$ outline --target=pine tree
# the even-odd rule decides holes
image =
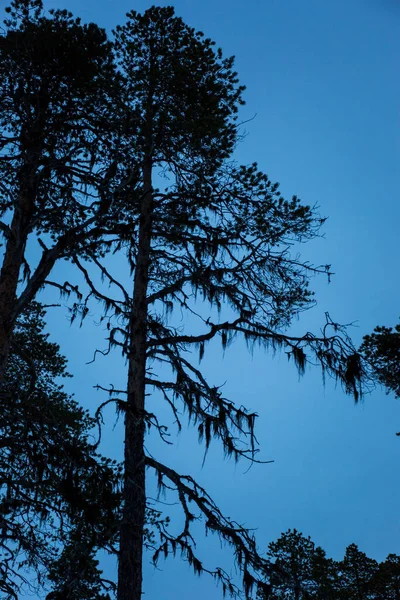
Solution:
[[[142,592],[142,556],[146,516],[145,468],[157,474],[160,490],[175,487],[185,515],[183,532],[175,536],[160,522],[160,542],[153,559],[180,551],[197,573],[208,572],[232,595],[238,590],[221,568],[210,569],[197,557],[190,527],[197,511],[204,519],[206,530],[215,533],[233,547],[248,598],[257,578],[265,576],[270,565],[258,553],[253,534],[222,514],[217,505],[199,484],[145,453],[144,442],[146,426],[165,436],[165,429],[145,402],[150,389],[161,395],[170,407],[180,429],[184,409],[207,450],[213,437],[221,442],[226,455],[256,461],[255,414],[225,398],[220,388],[208,382],[190,351],[197,349],[201,361],[208,341],[220,339],[223,349],[242,336],[251,347],[283,348],[302,374],[309,360],[316,360],[325,372],[337,378],[357,401],[361,392],[362,364],[345,332],[328,317],[321,334],[290,335],[288,328],[294,317],[315,303],[308,287],[310,275],[329,272],[329,267],[313,267],[288,251],[291,246],[314,238],[323,221],[312,208],[303,205],[297,197],[285,201],[274,183],[254,165],[237,166],[231,157],[241,134],[237,116],[244,89],[239,85],[232,58],[226,59],[210,40],[183,23],[171,7],[150,9],[141,15],[132,10],[125,25],[117,28],[112,52],[104,32],[92,24],[83,26],[66,11],[53,11],[50,17],[43,17],[41,0],[14,0],[1,45],[0,90],[2,162],[2,194],[0,207],[6,244],[0,279],[0,379],[6,367],[16,319],[44,284],[79,294],[72,313],[85,315],[91,296],[103,301],[109,313],[110,346],[120,346],[129,363],[126,397],[116,400],[125,417],[124,487],[119,538],[118,600],[140,600]],[[82,301],[76,286],[47,281],[56,260],[63,257],[72,261],[83,275],[90,292]],[[133,276],[129,287],[112,274],[107,258],[110,251],[126,256]],[[26,245],[33,235],[44,250],[37,266],[30,274],[25,252]],[[85,484],[85,473],[72,471],[64,481],[67,491]],[[192,331],[176,325],[176,310],[198,319]],[[82,505],[77,511],[84,527],[94,531],[90,516]],[[72,530],[64,558],[79,552]],[[96,285],[95,266],[116,294]],[[156,364],[170,370],[164,381],[153,373]],[[54,593],[70,593],[72,582],[58,588]],[[100,503],[99,510],[107,510],[108,502]],[[92,569],[94,555],[86,552]],[[61,558],[59,573],[66,572]]]
[[[95,444],[88,438],[97,422],[62,389],[61,378],[68,376],[65,358],[60,354],[58,345],[49,341],[48,334],[44,333],[44,310],[38,303],[31,303],[17,321],[4,380],[0,387],[2,414],[0,429],[0,590],[10,598],[17,598],[18,589],[28,574],[31,586],[35,577],[39,586],[51,572],[54,584],[65,585],[65,575],[59,567],[60,560],[69,570],[74,569],[81,586],[85,586],[88,580],[102,588],[101,573],[94,564],[84,563],[79,565],[79,556],[92,555],[100,548],[110,548],[117,538],[118,530],[120,467],[97,454]],[[86,600],[87,596],[73,593],[74,600]]]
[[[323,549],[315,546],[311,540],[295,530],[289,530],[276,541],[269,544],[268,555],[271,562],[269,581],[260,582],[257,597],[261,600],[298,600],[299,598],[307,600],[400,600],[400,556],[390,553],[384,562],[379,563],[361,552],[356,544],[350,544],[346,549],[345,555],[342,561],[335,561],[327,557]]]
[[[338,565],[340,576],[340,592],[339,597],[344,600],[369,600],[374,598],[374,580],[376,576],[378,568],[378,563],[373,559],[369,558],[366,554],[359,550],[358,546],[354,543],[347,546],[344,558]]]
[[[389,554],[386,559],[386,560],[379,564],[378,569],[373,581],[374,597],[377,600],[400,600],[400,556],[393,554]]]
[[[377,382],[386,387],[388,393],[393,391],[396,397],[400,397],[400,325],[396,325],[394,328],[382,326],[376,327],[373,333],[365,336],[361,345],[360,352],[369,364]]]
[[[269,178],[254,165],[238,166],[232,160],[232,153],[240,137],[237,114],[244,89],[239,85],[232,58],[226,59],[210,40],[184,24],[171,7],[153,7],[141,15],[132,10],[126,24],[115,31],[116,63],[122,75],[126,118],[117,144],[123,149],[118,167],[119,186],[110,197],[111,212],[119,221],[119,236],[104,242],[103,250],[125,251],[133,276],[133,292],[111,272],[105,262],[87,254],[116,293],[97,287],[91,266],[76,253],[73,260],[85,277],[91,295],[104,301],[107,309],[119,317],[118,326],[108,320],[110,346],[120,346],[129,363],[127,395],[117,406],[125,412],[125,481],[119,556],[118,600],[139,600],[142,593],[143,528],[146,502],[145,467],[156,473],[161,491],[171,486],[177,491],[185,516],[185,526],[177,537],[160,529],[161,541],[153,559],[180,551],[198,573],[209,571],[227,592],[236,593],[230,578],[220,569],[208,569],[196,555],[190,527],[195,515],[190,504],[204,517],[206,530],[217,534],[232,546],[243,575],[243,586],[248,597],[257,577],[266,573],[267,562],[258,554],[253,536],[244,528],[225,518],[205,490],[189,476],[183,476],[144,452],[145,427],[156,428],[163,438],[165,429],[146,405],[146,394],[159,392],[170,407],[180,429],[182,416],[179,402],[208,449],[212,437],[220,441],[227,456],[256,460],[254,425],[256,415],[224,398],[220,388],[209,383],[189,353],[197,347],[201,361],[207,342],[219,338],[224,349],[241,336],[251,345],[284,349],[302,374],[311,356],[318,361],[324,371],[342,381],[346,391],[359,398],[363,365],[344,331],[328,317],[321,335],[291,336],[286,330],[294,317],[315,303],[307,285],[312,274],[329,272],[329,267],[312,267],[289,253],[290,246],[314,238],[323,220],[296,197],[287,202]],[[199,320],[194,333],[174,324],[174,309]],[[163,380],[152,374],[157,363],[171,372]],[[74,310],[88,310],[78,304]],[[203,306],[194,306],[197,298]]]
[[[334,600],[338,597],[335,582],[337,569],[333,560],[327,558],[324,550],[320,547],[315,546],[310,537],[306,537],[295,529],[286,531],[277,541],[269,543],[267,555],[271,563],[271,572],[268,583],[260,583],[257,597],[261,600],[276,600],[290,598],[294,600]]]
[[[103,30],[93,24],[83,25],[67,11],[55,10],[44,16],[42,0],[13,0],[0,39],[0,231],[6,241],[0,272],[0,380],[3,376],[13,330],[17,317],[45,284],[56,261],[69,256],[72,248],[83,253],[85,247],[96,242],[103,232],[106,217],[100,209],[103,188],[111,165],[107,158],[107,141],[110,136],[110,107],[117,111],[116,77],[109,43]],[[27,243],[35,241],[42,255],[36,265],[30,265],[26,252]],[[68,293],[72,286],[53,283]]]

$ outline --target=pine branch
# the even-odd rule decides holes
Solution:
[[[174,537],[161,531],[162,544],[155,553],[153,559],[156,563],[161,553],[167,556],[171,551],[174,555],[178,548],[197,574],[204,572],[211,574],[222,585],[224,593],[228,591],[231,596],[240,596],[240,590],[232,584],[230,577],[221,569],[210,570],[204,567],[200,560],[194,555],[194,541],[190,532],[190,525],[196,517],[189,508],[188,503],[192,503],[199,509],[200,513],[205,520],[205,529],[217,535],[234,549],[236,563],[243,575],[243,585],[246,598],[250,598],[253,586],[269,572],[270,568],[269,562],[258,554],[254,536],[248,529],[225,517],[207,492],[190,476],[180,475],[174,470],[148,456],[146,456],[146,465],[154,470],[158,476],[160,491],[165,485],[163,479],[167,478],[176,488],[185,517],[184,527],[181,533]]]

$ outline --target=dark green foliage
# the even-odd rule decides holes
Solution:
[[[142,15],[134,11],[129,12],[126,25],[117,27],[115,34],[115,49],[119,66],[123,73],[130,118],[129,125],[129,139],[140,164],[148,150],[149,136],[151,136],[151,158],[154,165],[166,163],[172,168],[181,169],[187,167],[192,171],[214,172],[223,159],[231,154],[237,135],[234,117],[244,88],[238,86],[237,74],[232,70],[233,58],[223,59],[221,49],[215,50],[213,42],[191,28],[175,15],[172,7],[152,7]]]
[[[378,570],[375,575],[373,585],[374,592],[376,600],[398,600],[400,597],[400,556],[393,554],[389,554],[385,561],[378,564]]]
[[[372,334],[365,336],[360,351],[369,363],[374,374],[378,382],[387,388],[387,392],[394,392],[396,397],[400,397],[400,325],[396,325],[394,328],[381,326],[376,328]]]
[[[351,544],[346,549],[345,556],[338,566],[340,573],[340,597],[344,600],[370,600],[374,592],[374,581],[378,568],[378,562],[369,558],[365,553],[361,552],[356,544]]]
[[[108,548],[115,538],[120,497],[118,491],[120,471],[112,462],[99,456],[89,436],[96,422],[61,388],[60,378],[67,376],[65,359],[60,354],[58,345],[51,342],[43,331],[45,314],[39,304],[30,305],[17,322],[5,379],[0,388],[2,415],[0,430],[0,538],[2,553],[0,568],[2,576],[1,590],[6,592],[13,587],[17,588],[26,572],[36,573],[39,584],[51,565],[53,582],[62,576],[63,571],[57,572],[57,565],[77,569],[78,562],[74,560],[68,567],[68,560],[83,546],[87,548],[90,556],[99,548]],[[82,586],[96,578],[99,586],[102,577],[90,560],[78,573]],[[74,594],[73,599],[85,600],[90,596]],[[61,564],[58,560],[63,551]]]
[[[99,575],[98,560],[95,559],[93,548],[88,544],[81,541],[81,534],[78,530],[75,534],[76,540],[72,540],[71,544],[67,546],[60,557],[50,568],[48,576],[49,581],[56,585],[56,589],[46,596],[46,600],[110,600],[111,597],[109,593],[104,593],[104,590],[113,589],[114,585],[101,580]]]
[[[112,87],[112,60],[109,43],[104,32],[94,24],[83,25],[67,11],[51,11],[49,17],[43,16],[41,2],[27,2],[14,2],[0,46],[0,100],[1,112],[0,123],[2,156],[1,167],[2,193],[0,200],[1,215],[12,208],[15,202],[24,200],[31,215],[28,231],[49,232],[56,238],[70,229],[85,223],[95,208],[87,192],[96,179],[94,167],[104,152],[104,137]]]
[[[0,40],[0,231],[6,242],[0,270],[0,380],[4,375],[4,370],[15,320],[25,307],[45,284],[52,284],[48,277],[56,261],[70,256],[72,249],[84,255],[86,250],[98,251],[97,242],[102,235],[105,216],[101,208],[104,186],[110,166],[110,141],[113,137],[110,126],[110,110],[116,106],[118,76],[114,68],[110,44],[104,31],[93,24],[83,25],[67,11],[53,10],[45,17],[41,0],[15,0],[11,5]],[[42,253],[39,261],[34,267],[26,255],[27,241],[41,245]],[[54,284],[68,294],[73,286]]]
[[[310,537],[307,538],[295,529],[282,534],[278,540],[269,544],[267,556],[272,563],[271,572],[269,580],[268,596],[261,586],[259,593],[259,598],[268,598],[272,600],[291,598],[295,600],[329,600],[334,598],[335,579],[333,571],[332,562],[327,558],[323,549],[315,546]]]
[[[261,600],[398,600],[400,589],[400,557],[391,553],[384,562],[379,563],[360,551],[356,544],[351,544],[347,547],[343,560],[337,561],[327,558],[324,550],[295,530],[288,530],[275,542],[269,544],[268,556],[273,564],[268,580],[260,585],[257,597]]]

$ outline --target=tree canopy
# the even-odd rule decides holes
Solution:
[[[267,555],[271,559],[273,567],[270,582],[259,586],[258,596],[259,600],[277,600],[281,599],[294,600],[373,600],[394,599],[399,597],[399,556],[391,554],[380,563],[370,558],[353,543],[346,548],[343,559],[335,560],[326,557],[325,551],[320,547],[315,546],[310,537],[306,537],[298,531],[289,529],[275,542],[269,543]]]
[[[120,467],[97,453],[95,441],[91,441],[91,431],[96,423],[61,386],[61,378],[68,376],[65,358],[60,354],[58,345],[50,341],[44,330],[45,312],[38,303],[31,303],[17,321],[4,380],[0,387],[2,418],[0,430],[0,512],[1,576],[0,589],[11,598],[17,598],[18,581],[28,580],[31,585],[40,584],[50,568],[54,582],[59,576],[57,562],[67,560],[69,570],[76,567],[80,556],[86,556],[87,560],[101,548],[106,548],[114,543],[120,499]],[[85,585],[88,576],[101,587],[100,571],[88,564],[79,567],[80,585]],[[82,598],[71,589],[71,598]]]
[[[6,241],[0,275],[0,377],[4,370],[13,328],[17,317],[45,284],[56,261],[69,256],[72,248],[81,252],[102,234],[101,220],[96,219],[99,212],[99,194],[95,195],[107,173],[107,144],[110,137],[109,108],[115,103],[111,47],[104,31],[93,24],[83,25],[66,10],[52,10],[48,16],[43,15],[43,2],[34,0],[15,0],[9,8],[0,44],[0,205],[1,231]],[[26,252],[27,244],[35,239],[42,251],[39,262],[34,266]]]
[[[375,328],[374,332],[364,337],[360,350],[366,359],[370,364],[378,382],[387,388],[387,392],[393,392],[397,398],[400,397],[400,324],[393,327],[379,326]]]
[[[200,365],[208,342],[219,339],[224,350],[240,337],[250,346],[284,350],[302,375],[309,362],[317,363],[325,374],[332,375],[357,402],[362,392],[364,366],[344,329],[327,316],[320,333],[290,334],[292,320],[315,303],[309,284],[315,274],[331,275],[329,266],[312,266],[293,249],[317,236],[325,219],[295,196],[284,200],[277,185],[254,164],[240,165],[234,161],[234,150],[242,135],[238,113],[245,87],[239,85],[233,58],[226,58],[213,42],[184,23],[170,7],[151,7],[142,14],[131,10],[124,25],[117,27],[111,40],[95,24],[83,25],[67,11],[54,10],[45,17],[41,0],[13,0],[0,46],[1,217],[5,247],[0,276],[0,379],[7,399],[20,363],[25,365],[24,389],[16,394],[24,403],[18,426],[24,430],[36,424],[34,412],[42,401],[49,412],[50,430],[43,441],[39,425],[19,451],[37,461],[31,472],[33,491],[25,510],[36,511],[39,518],[34,550],[40,550],[42,514],[36,502],[46,503],[50,493],[52,510],[58,511],[54,541],[66,544],[47,575],[55,583],[51,598],[97,598],[102,589],[94,552],[104,547],[119,557],[117,600],[141,600],[143,548],[147,538],[146,521],[155,524],[154,561],[180,552],[197,574],[208,572],[232,597],[240,592],[225,570],[205,563],[197,554],[192,528],[194,519],[203,519],[206,532],[215,533],[232,548],[243,577],[244,594],[249,599],[256,583],[272,573],[270,560],[260,555],[252,532],[225,516],[206,490],[189,475],[183,475],[145,451],[146,434],[156,431],[165,441],[167,429],[154,408],[153,397],[163,398],[180,430],[185,412],[207,451],[212,438],[219,441],[227,457],[257,461],[254,412],[224,396],[219,383],[209,382]],[[51,286],[75,297],[71,316],[87,316],[93,299],[101,301],[105,311],[100,317],[109,345],[104,355],[118,348],[128,363],[126,390],[108,389],[110,397],[96,410],[98,424],[104,407],[113,401],[125,420],[125,443],[121,495],[115,490],[120,471],[99,458],[86,437],[94,421],[58,388],[54,378],[65,373],[64,361],[41,334],[40,307],[31,303],[42,288]],[[147,506],[146,471],[156,474],[160,492],[176,492],[184,514],[181,532],[173,534],[160,514]],[[55,265],[59,259],[69,259],[82,283],[57,281]],[[18,338],[31,309],[37,311],[35,336]],[[25,249],[34,240],[42,253],[36,266],[31,268]],[[110,258],[115,253],[128,275],[121,276]],[[56,527],[65,513],[70,521],[66,534]],[[58,410],[62,413],[53,430],[50,417]],[[313,568],[325,562],[321,552]],[[49,560],[37,555],[36,560],[48,566]],[[10,438],[10,457],[14,454],[13,434]],[[49,362],[40,362],[49,353]]]

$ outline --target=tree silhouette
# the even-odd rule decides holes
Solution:
[[[308,362],[314,362],[342,383],[346,392],[359,399],[364,372],[360,359],[345,331],[328,316],[320,334],[290,335],[289,327],[294,317],[315,304],[308,280],[317,273],[330,275],[328,266],[312,266],[290,249],[317,236],[323,221],[314,209],[302,204],[297,197],[285,201],[276,185],[255,164],[243,166],[235,164],[232,154],[241,136],[237,116],[244,88],[240,86],[232,62],[208,39],[175,16],[173,7],[151,8],[141,15],[132,10],[125,25],[117,27],[112,46],[97,25],[83,25],[64,10],[43,17],[41,0],[13,0],[1,43],[0,92],[2,194],[0,203],[6,247],[0,278],[0,378],[4,375],[17,317],[45,284],[78,294],[71,314],[85,316],[92,296],[105,304],[110,349],[118,346],[128,361],[127,391],[109,390],[113,400],[125,418],[124,478],[119,532],[111,525],[117,543],[110,550],[118,553],[118,600],[140,600],[142,592],[142,550],[145,539],[146,507],[145,468],[156,474],[160,491],[176,490],[184,514],[184,526],[176,536],[155,516],[159,539],[153,559],[180,552],[197,573],[209,572],[231,596],[239,592],[223,569],[206,565],[197,557],[191,526],[196,517],[204,518],[205,530],[216,534],[233,548],[247,598],[255,582],[269,574],[270,562],[258,553],[254,537],[246,528],[224,516],[205,489],[189,475],[182,475],[145,452],[145,428],[157,431],[164,440],[167,429],[145,401],[149,393],[159,394],[170,408],[178,428],[182,428],[182,412],[186,413],[207,450],[212,438],[219,440],[227,456],[257,461],[254,413],[224,397],[219,386],[209,382],[199,367],[208,342],[219,339],[224,350],[237,338],[243,338],[250,347],[282,348],[302,375]],[[96,570],[92,549],[110,542],[110,537],[90,546],[80,543],[73,528],[56,570],[51,575],[56,584],[53,597],[98,593],[98,580],[89,579]],[[92,536],[97,521],[77,491],[95,492],[88,479],[96,476],[95,462],[87,469],[73,469],[64,480],[64,501],[78,500],[79,529]],[[76,285],[47,280],[57,259],[68,258],[80,271],[89,290],[84,298]],[[43,249],[38,265],[31,272],[24,252],[32,236]],[[130,267],[131,282],[114,275],[109,257],[113,252]],[[86,554],[87,582],[77,587],[76,564]],[[99,514],[109,511],[111,499],[103,498],[98,503]],[[96,268],[106,285],[97,284]],[[187,320],[177,324],[177,311]],[[198,350],[199,362],[192,356]]]
[[[335,581],[337,577],[335,563],[326,557],[325,551],[320,547],[315,546],[310,537],[306,537],[296,530],[289,530],[283,533],[277,541],[269,543],[267,555],[271,563],[271,572],[268,583],[259,583],[258,595],[261,600],[276,600],[290,598],[294,600],[334,600],[337,596]]]
[[[387,392],[394,392],[396,397],[400,397],[400,325],[396,325],[394,328],[381,326],[375,328],[373,333],[365,336],[360,351],[371,366],[371,368],[378,382],[387,388]]]
[[[377,573],[375,575],[373,583],[373,587],[376,600],[400,600],[400,556],[393,554],[389,554],[386,559],[386,560],[379,564]]]
[[[70,257],[71,248],[82,253],[102,235],[105,216],[100,210],[101,190],[110,167],[107,161],[107,142],[110,138],[110,105],[116,112],[115,76],[109,43],[103,30],[93,24],[83,25],[67,11],[55,10],[45,17],[41,0],[13,0],[0,40],[0,196],[1,233],[6,241],[0,273],[0,380],[4,374],[12,333],[17,317],[45,284],[56,260]],[[35,240],[42,255],[36,265],[31,265],[26,254],[27,243]],[[68,292],[71,286],[66,286],[63,291]]]
[[[49,341],[43,330],[45,312],[39,304],[31,303],[17,321],[4,380],[0,387],[2,418],[0,429],[0,540],[1,550],[0,571],[1,575],[0,590],[16,599],[19,583],[24,581],[23,571],[35,572],[39,583],[51,567],[56,580],[57,562],[62,552],[70,557],[69,568],[77,569],[78,547],[89,553],[112,546],[116,538],[120,497],[118,490],[121,478],[120,467],[97,454],[95,444],[90,442],[89,433],[96,423],[63,389],[56,379],[68,376],[65,358],[60,354],[58,345]],[[80,584],[85,585],[89,572],[86,564],[79,569]],[[100,571],[93,568],[90,577],[101,587]],[[81,600],[87,597],[76,594],[74,598]]]
[[[255,165],[239,166],[232,161],[232,152],[240,137],[236,111],[243,95],[233,68],[233,59],[224,59],[219,49],[176,17],[172,8],[151,8],[142,15],[131,11],[126,25],[116,28],[115,41],[117,64],[124,79],[125,129],[118,142],[123,149],[117,171],[118,190],[110,195],[111,214],[123,214],[118,238],[107,242],[110,249],[125,251],[133,276],[132,291],[99,261],[92,257],[116,295],[96,286],[91,266],[77,255],[72,258],[83,274],[93,297],[103,300],[119,319],[117,326],[108,321],[110,347],[119,345],[129,361],[127,395],[117,399],[119,408],[125,412],[125,459],[124,506],[119,555],[118,600],[139,599],[142,592],[142,544],[145,503],[145,467],[156,473],[160,489],[175,488],[184,511],[185,525],[178,536],[162,530],[154,559],[180,550],[198,574],[208,570],[232,595],[236,591],[228,576],[220,568],[210,569],[197,557],[190,527],[197,513],[203,516],[207,530],[216,533],[233,547],[242,572],[245,592],[248,596],[257,577],[265,572],[268,564],[257,553],[254,537],[237,523],[225,518],[205,490],[189,476],[183,476],[144,452],[145,427],[154,428],[164,437],[165,428],[144,402],[151,389],[160,394],[169,406],[180,429],[182,408],[196,428],[207,449],[213,437],[221,442],[226,455],[256,461],[254,425],[256,415],[226,399],[218,386],[209,383],[191,356],[192,348],[198,349],[200,361],[209,341],[219,338],[224,349],[239,336],[252,345],[284,349],[302,374],[310,357],[343,383],[346,391],[359,398],[362,370],[359,358],[346,335],[329,317],[320,335],[292,336],[286,332],[292,318],[315,303],[307,285],[312,274],[329,272],[329,268],[311,266],[289,252],[291,245],[309,240],[316,235],[323,220],[295,197],[286,202],[277,188]],[[191,330],[174,322],[174,309],[196,321]],[[163,365],[164,380],[152,374],[156,364]],[[76,306],[76,311],[87,309],[85,304]]]
[[[351,544],[346,548],[345,555],[340,562],[327,558],[324,549],[315,546],[311,540],[295,530],[288,530],[275,542],[269,544],[267,556],[272,560],[269,581],[261,582],[258,588],[258,600],[301,600],[398,600],[400,596],[400,557],[390,553],[384,562],[379,563],[361,551],[356,544]]]
[[[373,588],[373,581],[378,568],[378,563],[374,560],[369,558],[365,553],[361,552],[356,544],[350,544],[346,549],[345,556],[338,566],[340,574],[340,597],[344,600],[369,600],[374,597]]]

